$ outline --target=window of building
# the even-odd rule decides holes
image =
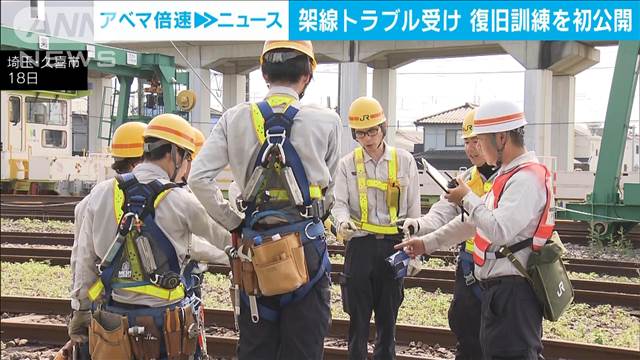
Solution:
[[[9,120],[12,124],[17,125],[21,120],[21,103],[20,98],[15,96],[11,96],[9,99],[9,109],[8,107]]]
[[[25,101],[27,105],[27,122],[30,123],[50,125],[58,125],[63,126],[67,125],[67,101],[59,101],[48,99],[39,99],[32,97],[27,97]]]
[[[462,130],[448,129],[446,130],[445,131],[445,146],[448,147],[460,147],[464,146],[464,141],[462,138]]]
[[[41,143],[43,147],[60,148],[66,148],[67,144],[67,131],[56,130],[44,129],[42,131],[42,139]]]

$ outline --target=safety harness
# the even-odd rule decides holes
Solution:
[[[244,290],[241,294],[242,301],[252,309],[252,317],[256,305],[259,317],[273,322],[278,321],[280,309],[305,297],[322,277],[329,274],[331,266],[329,260],[328,251],[324,236],[324,227],[321,219],[325,214],[322,189],[318,185],[310,184],[301,160],[290,140],[294,119],[299,110],[291,104],[296,100],[289,96],[271,96],[264,101],[252,104],[251,110],[255,131],[261,146],[254,165],[253,173],[238,203],[239,207],[245,214],[245,222],[242,232],[242,239],[268,238],[275,234],[299,232],[302,245],[312,243],[319,257],[320,264],[316,272],[307,283],[292,292],[271,297],[277,299],[277,306],[268,306],[261,301],[256,304]],[[288,225],[256,229],[259,221],[267,217],[286,218]],[[281,180],[284,189],[273,187],[274,183],[267,173],[274,175]],[[280,206],[272,207],[267,206],[271,201],[280,202]],[[283,112],[274,112],[273,107],[284,107]],[[285,211],[293,208],[297,210],[297,214]]]
[[[357,182],[360,210],[361,215],[359,221],[354,221],[358,227],[365,231],[376,234],[394,235],[399,233],[397,225],[379,225],[368,222],[368,198],[367,191],[370,187],[380,191],[386,192],[387,205],[389,212],[390,224],[395,224],[398,219],[398,212],[400,188],[397,178],[397,151],[395,147],[388,146],[391,154],[391,158],[388,162],[388,178],[386,182],[380,180],[367,178],[366,170],[364,160],[364,150],[361,146],[354,150],[354,162],[356,170]]]
[[[475,296],[479,299],[481,298],[481,290],[474,274],[474,262],[473,258],[474,248],[474,238],[470,238],[460,245],[458,260],[460,262],[466,286],[470,287]],[[471,174],[467,184],[473,193],[478,196],[482,196],[491,190],[492,186],[492,181],[490,180],[484,181],[478,169],[474,166],[471,170]]]
[[[155,209],[159,203],[176,184],[172,183],[162,184],[158,179],[146,184],[139,183],[132,173],[117,175],[114,187],[114,210],[118,225],[117,235],[125,237],[125,241],[118,247],[114,260],[107,266],[99,268],[100,277],[90,288],[88,293],[90,300],[95,301],[104,292],[107,304],[111,296],[112,289],[119,289],[171,301],[183,299],[191,290],[194,283],[190,272],[195,268],[195,262],[189,263],[182,275],[174,247],[168,238],[155,222]],[[152,238],[154,243],[167,258],[170,271],[176,274],[180,274],[180,285],[173,289],[167,289],[157,285],[159,279],[151,279],[144,274],[132,234],[134,232],[147,234]],[[187,279],[183,274],[188,274]]]
[[[493,209],[497,208],[504,189],[510,178],[521,170],[526,169],[531,170],[538,180],[545,184],[546,192],[546,203],[540,220],[532,238],[528,238],[508,247],[508,250],[513,253],[526,248],[531,247],[534,252],[540,250],[551,236],[555,225],[555,221],[553,215],[549,216],[550,212],[550,208],[553,201],[550,174],[547,168],[543,164],[531,162],[527,162],[516,167],[498,176],[495,180],[492,187],[493,197]],[[473,256],[475,264],[479,266],[484,265],[486,259],[497,259],[506,257],[502,251],[487,251],[492,242],[483,233],[479,228],[477,231],[474,240],[474,252]]]

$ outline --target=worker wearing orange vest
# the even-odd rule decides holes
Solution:
[[[474,262],[473,258],[474,248],[473,238],[469,238],[460,245],[457,261],[456,276],[453,299],[448,312],[449,326],[456,336],[457,340],[456,349],[456,360],[481,360],[483,355],[479,340],[480,320],[481,291],[479,284],[474,275]],[[481,196],[490,191],[498,169],[491,165],[487,164],[484,157],[477,147],[478,139],[473,130],[473,121],[477,109],[473,109],[465,115],[462,126],[462,135],[465,145],[465,152],[473,166],[465,171],[460,175],[475,195]],[[414,236],[421,236],[434,231],[460,216],[460,207],[450,202],[443,196],[441,200],[432,205],[428,213],[420,218],[414,219],[406,219],[403,223],[404,232],[415,232]]]
[[[374,359],[395,359],[395,326],[398,310],[403,300],[403,279],[396,276],[386,259],[395,252],[392,246],[401,241],[403,235],[396,225],[398,219],[408,217],[418,217],[420,213],[420,201],[417,166],[410,152],[388,145],[384,140],[387,128],[387,122],[381,105],[376,99],[369,97],[360,97],[351,104],[349,111],[349,123],[354,139],[361,145],[342,158],[335,176],[335,202],[332,214],[336,220],[339,235],[346,243],[344,271],[341,277],[343,307],[350,316],[349,335],[349,359],[367,359],[367,347],[371,314],[375,312],[376,335]],[[408,272],[414,273],[420,270],[420,266],[411,261]]]
[[[474,120],[474,131],[478,137],[478,144],[488,164],[501,167],[490,192],[482,197],[477,196],[460,178],[456,188],[450,190],[447,199],[453,203],[463,205],[470,215],[464,222],[456,220],[423,237],[409,240],[400,245],[413,256],[447,247],[474,235],[474,250],[475,276],[480,282],[482,297],[480,341],[485,359],[542,359],[542,307],[528,281],[505,255],[509,250],[521,264],[526,264],[531,253],[540,249],[551,236],[554,224],[554,217],[550,211],[553,200],[549,172],[545,166],[539,163],[534,152],[528,152],[524,145],[524,126],[526,122],[524,114],[517,105],[507,101],[491,101],[479,107]]]

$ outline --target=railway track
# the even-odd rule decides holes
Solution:
[[[635,277],[640,276],[640,262],[627,262],[606,260],[592,259],[565,258],[564,261],[568,271],[589,273],[593,272],[599,274],[616,276]],[[1,232],[0,237],[2,244],[24,244],[50,246],[71,246],[73,243],[73,234],[20,232]],[[58,261],[62,265],[66,264],[63,258],[71,256],[69,252],[62,249],[42,249],[24,250],[7,248],[3,247],[2,253],[6,255],[17,256],[28,256],[45,257],[50,256],[54,261]],[[441,259],[448,263],[453,263],[455,259],[456,254],[449,251],[439,251],[431,255],[431,257]],[[344,246],[340,245],[330,245],[329,250],[330,254],[337,255],[344,255]]]
[[[37,196],[29,195],[22,195],[0,194],[1,207],[0,214],[3,218],[22,218],[26,217],[47,220],[73,221],[74,217],[74,211],[75,205],[84,197],[74,196],[38,195]]]
[[[640,351],[636,349],[621,348],[588,344],[557,340],[543,339],[545,357],[552,359],[597,359],[618,360],[640,358]],[[26,338],[44,343],[61,344],[67,340],[67,328],[62,324],[39,324],[34,320],[33,315],[27,315],[22,317],[1,319],[2,339]],[[69,300],[45,298],[4,296],[0,301],[0,310],[5,313],[25,313],[45,315],[65,315],[69,313]],[[414,326],[399,324],[397,328],[396,338],[399,344],[406,344],[412,341],[420,341],[425,344],[445,346],[455,346],[455,339],[453,335],[448,329],[432,327]],[[207,340],[209,352],[217,356],[234,356],[237,337],[227,337],[208,335]],[[206,309],[205,314],[206,325],[228,328],[233,328],[233,315],[230,310]],[[330,330],[329,336],[343,339],[347,337],[348,331],[348,321],[340,319],[333,319]],[[347,359],[346,349],[334,347],[325,347],[325,359]],[[424,359],[426,358],[408,355],[399,355],[398,359]]]
[[[640,308],[640,284],[586,280],[572,280],[575,292],[575,302],[594,304],[606,304],[636,308]],[[68,265],[70,257],[71,250],[67,248],[48,248],[2,247],[0,259],[5,262],[14,262],[18,263],[32,261],[47,262],[53,265]],[[453,293],[455,276],[452,270],[424,269],[414,277],[406,277],[404,283],[407,288],[419,287],[426,291],[433,291],[437,289],[449,293]],[[228,274],[229,268],[225,266],[210,266],[209,271],[213,273]],[[337,274],[343,270],[343,264],[332,264],[332,276],[336,282]]]
[[[2,217],[9,218],[20,218],[27,217],[48,220],[54,220],[73,221],[75,204],[84,197],[75,196],[35,195],[24,195],[2,194],[0,196],[2,205],[0,213]],[[569,242],[584,245],[588,245],[588,241],[589,229],[588,224],[580,222],[562,221],[558,221],[556,227],[565,242]],[[635,248],[640,248],[640,225],[635,227],[629,232],[628,236],[631,240]],[[422,207],[422,213],[426,213],[430,207]]]

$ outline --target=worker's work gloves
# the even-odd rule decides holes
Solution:
[[[83,343],[88,341],[88,332],[91,320],[91,310],[74,310],[72,317],[68,325],[68,330],[69,336],[71,340],[77,343]]]
[[[409,237],[419,232],[420,228],[419,222],[417,218],[408,218],[401,221],[398,221],[398,225],[402,226],[402,231],[405,235],[405,236]]]
[[[358,229],[355,223],[351,221],[343,221],[345,222],[341,222],[338,228],[338,234],[342,239],[345,243],[351,239],[351,238]]]
[[[419,256],[414,258],[409,260],[407,271],[407,276],[412,277],[416,276],[421,271],[422,267],[422,262]]]

